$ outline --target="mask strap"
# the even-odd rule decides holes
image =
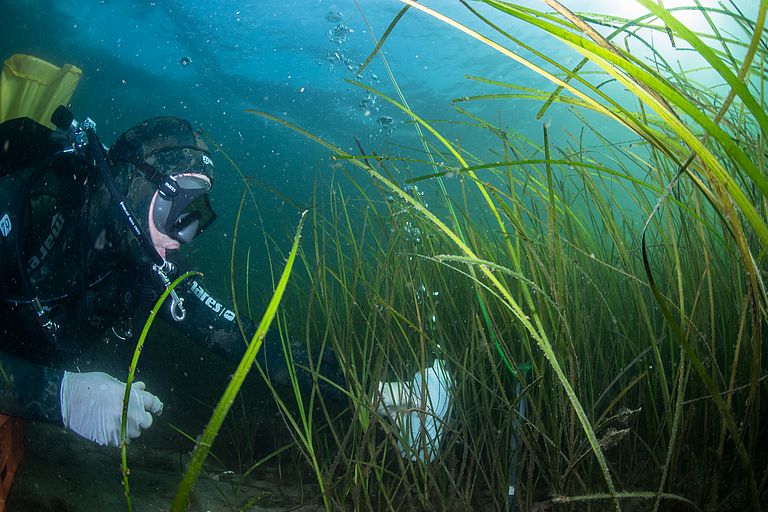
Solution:
[[[157,185],[159,193],[164,198],[170,200],[178,195],[179,188],[177,183],[175,179],[170,176],[166,176],[162,181],[162,182]]]

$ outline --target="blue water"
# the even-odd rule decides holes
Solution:
[[[29,52],[57,64],[71,63],[83,69],[84,75],[71,103],[75,116],[93,118],[106,144],[131,125],[154,115],[174,115],[187,118],[225,148],[245,173],[281,191],[299,204],[309,204],[314,176],[328,171],[327,152],[308,140],[243,111],[247,108],[264,110],[290,120],[355,154],[354,136],[359,138],[367,151],[385,152],[389,143],[418,147],[416,134],[404,115],[381,99],[345,82],[375,46],[365,18],[378,37],[404,4],[394,0],[360,1],[309,1],[289,0],[277,2],[103,1],[30,1],[4,2],[4,28],[0,36],[0,56]],[[412,8],[400,23],[383,49],[394,75],[412,109],[427,119],[457,118],[449,101],[459,96],[498,91],[466,80],[465,74],[550,90],[546,80],[467,36]],[[539,139],[543,121],[567,127],[571,120],[554,108],[542,122],[534,118],[538,104],[519,102],[473,104],[473,112],[532,138]],[[522,23],[506,20],[476,5],[509,32],[532,45],[547,48],[547,55],[565,64],[576,64],[578,55]],[[223,159],[216,159],[220,171],[212,199],[219,205],[221,225],[232,225],[231,197],[239,198],[242,187],[238,177]],[[573,10],[601,10],[621,14],[637,14],[641,10],[631,1],[582,0],[567,3]],[[378,57],[358,80],[396,98],[392,82]],[[488,29],[457,2],[433,2],[436,9],[488,34]],[[267,193],[263,198],[266,215],[283,206],[283,200]],[[475,140],[471,129],[459,134],[464,145],[476,151],[486,142]],[[538,8],[546,8],[541,1],[520,2]],[[562,131],[554,129],[551,136],[556,143]],[[742,8],[754,9],[756,2],[749,0]],[[286,219],[285,211],[275,219]],[[680,2],[666,2],[667,8]]]

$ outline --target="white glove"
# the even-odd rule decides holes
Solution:
[[[421,371],[416,373],[411,382],[394,381],[388,382],[379,382],[378,388],[379,400],[377,412],[383,416],[388,416],[397,426],[400,432],[398,443],[403,457],[410,455],[412,460],[433,461],[437,453],[441,441],[446,429],[445,424],[450,414],[452,380],[445,368],[443,360],[435,360],[432,366],[426,369],[423,376]],[[422,390],[426,400],[422,404]],[[426,377],[426,390],[424,390],[425,384],[423,377]]]
[[[75,373],[65,371],[61,384],[60,399],[64,426],[72,430],[83,437],[102,445],[119,446],[125,384],[103,372]],[[152,414],[162,414],[163,404],[157,397],[145,391],[144,382],[135,382],[131,387],[127,417],[126,440],[139,437],[142,429],[150,428],[153,421]]]

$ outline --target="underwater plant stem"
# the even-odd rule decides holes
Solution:
[[[302,229],[307,210],[302,213],[289,255],[283,271],[274,293],[245,353],[220,399],[195,449],[171,506],[172,512],[182,512],[188,510],[190,494],[213,443],[228,412],[260,349],[267,331],[274,318],[289,280],[301,237]]]
[[[246,262],[246,285],[245,283],[247,305],[248,313],[248,317],[251,318],[252,316],[251,302],[250,285],[250,264],[251,248],[250,244],[247,251]]]
[[[410,112],[410,108],[404,95],[394,75],[384,54],[379,51],[383,43],[400,19],[411,6],[407,4],[391,22],[381,40],[377,42],[372,29],[366,17],[364,16],[370,34],[376,45],[374,50],[359,71],[358,75],[377,52],[385,66],[391,81],[405,109]],[[493,326],[485,303],[479,292],[476,288],[476,296],[487,327],[493,340],[498,353],[510,373],[515,377],[519,377],[518,372],[509,361],[503,349]],[[466,241],[452,203],[449,198],[444,182],[439,175],[437,181],[442,194],[445,199],[454,227],[462,241]],[[413,123],[421,143],[435,172],[438,170],[435,160],[419,123]],[[500,217],[496,214],[497,219],[503,231],[504,227]],[[459,157],[463,167],[467,167],[467,163]],[[475,269],[470,266],[470,271],[475,277]],[[362,8],[355,0],[358,7],[362,13]],[[492,203],[486,193],[486,200]]]
[[[166,299],[173,289],[185,279],[193,275],[203,275],[199,272],[191,271],[182,275],[173,281],[164,291],[160,296],[153,307],[145,323],[133,354],[126,382],[125,392],[123,402],[120,437],[121,461],[124,491],[126,498],[128,511],[132,512],[132,506],[128,476],[129,473],[127,463],[127,441],[126,437],[127,421],[127,417],[131,386],[133,382],[140,355],[147,336],[157,314]]]
[[[549,140],[547,123],[543,124],[543,134],[545,157],[545,164],[547,179],[547,185],[549,196],[549,206],[548,211],[550,235],[549,239],[550,247],[550,257],[553,264],[553,296],[557,307],[561,307],[561,295],[563,286],[562,279],[562,274],[564,273],[562,253],[562,245],[560,239],[557,217],[557,205],[554,190],[551,165]]]
[[[238,208],[232,239],[231,250],[230,273],[230,280],[231,294],[233,303],[233,307],[239,331],[242,337],[243,342],[247,345],[248,341],[241,318],[236,296],[235,277],[235,261],[236,247],[240,223],[247,192],[248,190],[244,191]],[[248,266],[246,269],[247,275],[249,275],[250,269]],[[246,292],[249,298],[248,289],[246,285]],[[250,247],[248,254],[250,257]],[[249,307],[250,305],[250,297],[249,299]]]
[[[681,346],[680,363],[678,374],[678,391],[676,395],[674,415],[671,434],[667,451],[666,459],[662,469],[662,474],[659,482],[658,495],[654,503],[653,512],[658,512],[661,501],[666,485],[674,451],[673,449],[677,441],[682,413],[683,403],[685,396],[685,388],[688,377],[688,372],[685,363],[683,348]]]
[[[569,504],[580,503],[603,500],[614,498],[625,499],[641,499],[654,500],[661,498],[685,504],[691,507],[696,511],[701,512],[701,509],[693,502],[681,496],[669,493],[664,493],[660,494],[653,492],[633,492],[618,492],[614,495],[606,494],[594,494],[579,496],[556,496],[551,499],[552,504]]]
[[[406,13],[410,6],[404,6],[392,20],[387,28],[377,43],[375,37],[371,29],[372,27],[367,23],[367,19],[365,20],[368,25],[371,36],[374,40],[375,48],[359,68],[356,74],[361,75],[364,70],[380,50],[390,34],[404,14]],[[385,56],[381,55],[382,60],[385,60]],[[359,4],[357,4],[359,9],[362,11]]]
[[[546,4],[554,9],[603,48],[622,59],[624,58],[622,52],[598,32],[574,13],[556,0],[543,0]],[[637,84],[642,87],[660,103],[666,106],[670,111],[674,113],[669,105],[661,95],[650,87],[638,81]]]
[[[298,369],[293,357],[290,340],[284,330],[281,320],[283,315],[279,316],[278,322],[280,333],[282,349],[291,386],[298,410],[299,422],[293,417],[289,422],[295,430],[294,438],[298,437],[297,442],[300,442],[305,452],[305,456],[312,466],[326,510],[330,510],[330,505],[322,472],[317,455],[313,437],[315,433],[314,424],[314,401],[316,394],[316,386],[310,393],[309,402],[306,407],[299,381]],[[278,401],[278,406],[284,415],[291,416],[291,413],[282,401]]]

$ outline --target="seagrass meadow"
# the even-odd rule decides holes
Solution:
[[[303,456],[314,466],[326,508],[344,510],[765,510],[768,505],[766,453],[765,284],[766,222],[765,71],[768,39],[763,32],[767,3],[761,1],[755,17],[743,15],[737,2],[666,8],[659,2],[640,0],[646,12],[632,19],[572,12],[553,0],[544,11],[498,1],[461,3],[489,29],[479,32],[427,5],[405,0],[403,9],[384,34],[369,59],[384,59],[402,17],[423,17],[423,23],[442,23],[446,40],[460,38],[507,57],[509,66],[524,66],[532,76],[547,78],[547,88],[477,76],[468,66],[466,80],[485,85],[486,92],[450,97],[460,120],[427,119],[411,109],[394,73],[388,76],[398,94],[388,95],[359,82],[354,84],[400,110],[416,135],[416,143],[346,150],[291,121],[265,111],[252,111],[326,147],[330,156],[331,187],[317,190],[311,216],[313,239],[301,247],[302,269],[292,280],[308,299],[301,307],[307,338],[343,356],[352,423],[304,401],[299,415],[288,416]],[[390,425],[372,412],[375,383],[390,377],[393,367],[406,376],[436,356],[445,359],[455,376],[454,407],[439,456],[429,465],[400,459]],[[569,65],[549,58],[543,43],[517,39],[508,27],[526,23],[581,55]],[[535,104],[540,134],[523,137],[505,112],[515,103]],[[571,116],[567,125],[547,123],[548,110],[557,108]],[[679,19],[692,13],[704,21],[694,29]],[[682,64],[680,53],[696,56]]]

